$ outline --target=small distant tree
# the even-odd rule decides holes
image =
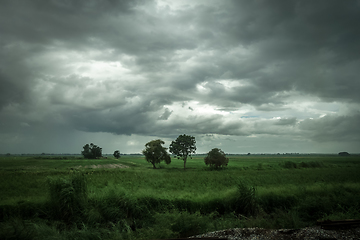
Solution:
[[[167,149],[162,146],[165,142],[159,139],[157,140],[153,140],[145,144],[145,149],[141,152],[145,155],[146,161],[152,164],[154,169],[156,168],[156,164],[158,164],[162,161],[165,161],[166,165],[171,163],[171,158],[167,151],[166,152]]]
[[[348,156],[351,155],[347,152],[339,152],[338,155],[343,156]]]
[[[214,168],[217,169],[221,167],[226,167],[228,164],[229,160],[226,156],[226,155],[221,149],[215,148],[208,153],[204,160],[205,164],[210,166],[210,168]]]
[[[195,143],[196,145],[195,137],[183,134],[183,135],[178,136],[176,140],[171,142],[169,149],[171,153],[172,153],[178,157],[178,159],[182,159],[184,162],[184,170],[186,167],[186,162],[189,155],[191,159],[191,155],[196,152],[196,148]]]
[[[102,148],[92,143],[90,145],[88,144],[84,145],[83,148],[84,150],[81,152],[84,157],[85,158],[90,159],[94,159],[102,156]]]
[[[118,159],[122,156],[120,156],[120,152],[121,151],[117,150],[115,152],[114,150],[113,156],[117,159]]]

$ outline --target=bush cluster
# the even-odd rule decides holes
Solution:
[[[314,161],[297,163],[291,161],[287,161],[283,163],[283,167],[288,169],[297,168],[320,168],[324,166],[324,164],[322,162]]]
[[[218,169],[222,167],[226,167],[228,164],[229,160],[226,156],[226,155],[221,149],[215,148],[208,153],[204,160],[205,164],[210,166],[210,168]]]
[[[93,159],[98,158],[102,156],[102,148],[92,143],[90,144],[91,145],[87,144],[84,146],[83,147],[84,150],[81,152],[84,157],[85,158],[89,159]]]

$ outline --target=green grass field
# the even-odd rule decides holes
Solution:
[[[156,170],[141,156],[123,156],[118,160],[113,158],[88,160],[77,157],[35,157],[3,156],[0,160],[0,239],[79,239],[154,239],[184,237],[210,231],[236,227],[297,228],[314,225],[318,219],[337,219],[360,218],[360,156],[314,155],[252,155],[248,156],[230,156],[229,166],[225,169],[213,171],[206,167],[202,157],[197,156],[187,161],[187,169],[183,170],[183,161],[173,158],[171,165],[161,164]],[[120,164],[129,167],[125,168],[98,168],[89,166]]]

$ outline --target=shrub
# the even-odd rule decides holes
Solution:
[[[309,162],[301,162],[299,165],[299,167],[306,168],[319,168],[324,166],[325,165],[321,162],[313,161]]]
[[[35,238],[35,233],[32,227],[32,225],[30,221],[26,221],[18,218],[14,218],[9,221],[5,222],[0,222],[0,239],[6,240],[19,239],[27,240],[27,239],[31,240]]]
[[[276,194],[271,192],[262,196],[259,200],[261,206],[263,210],[267,213],[275,212],[278,209],[284,210],[288,210],[290,209],[298,203],[298,200],[296,196],[280,194]]]
[[[101,224],[117,224],[119,230],[124,231],[131,229],[141,228],[145,221],[151,218],[150,212],[144,202],[141,202],[137,199],[129,195],[111,189],[107,194],[99,198],[94,199],[93,198],[89,204],[91,208],[88,214],[88,222],[92,224],[100,223]]]
[[[214,168],[217,169],[221,167],[226,167],[228,164],[229,160],[230,159],[226,158],[226,155],[221,149],[215,148],[208,153],[204,160],[204,161],[206,165],[210,165],[210,168]]]
[[[284,162],[284,163],[283,167],[289,169],[293,168],[297,168],[297,164],[291,161],[288,161]]]
[[[172,225],[171,226],[171,230],[176,233],[178,233],[180,238],[183,238],[202,233],[202,232],[207,231],[206,230],[209,220],[207,217],[203,216],[198,212],[192,214],[188,212],[184,211],[177,214]]]
[[[232,208],[236,213],[241,214],[248,215],[246,216],[255,215],[258,211],[259,207],[258,200],[256,195],[256,191],[255,187],[249,186],[248,186],[242,182],[240,182],[237,187],[237,191],[236,195],[232,204]]]
[[[310,196],[305,199],[302,199],[302,200],[296,208],[301,218],[302,219],[306,221],[315,221],[330,213],[333,207],[334,203],[327,198],[323,198],[322,196]]]
[[[78,173],[68,178],[62,178],[50,179],[48,180],[50,199],[51,214],[53,218],[61,220],[68,224],[76,220],[77,218],[82,216],[87,202],[87,194],[86,181],[84,175]]]

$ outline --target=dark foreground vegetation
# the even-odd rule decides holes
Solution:
[[[323,156],[278,156],[231,156],[228,166],[219,170],[211,170],[204,165],[204,157],[195,157],[187,163],[185,171],[181,160],[175,161],[170,165],[158,165],[156,170],[141,157],[127,157],[102,159],[56,158],[46,157],[42,158],[12,157],[0,157],[0,239],[155,239],[185,237],[210,231],[238,227],[289,228],[298,228],[314,225],[317,220],[329,219],[334,220],[360,218],[360,157],[351,155],[346,157],[333,155]],[[128,166],[128,168],[96,168],[101,164],[115,164]]]

